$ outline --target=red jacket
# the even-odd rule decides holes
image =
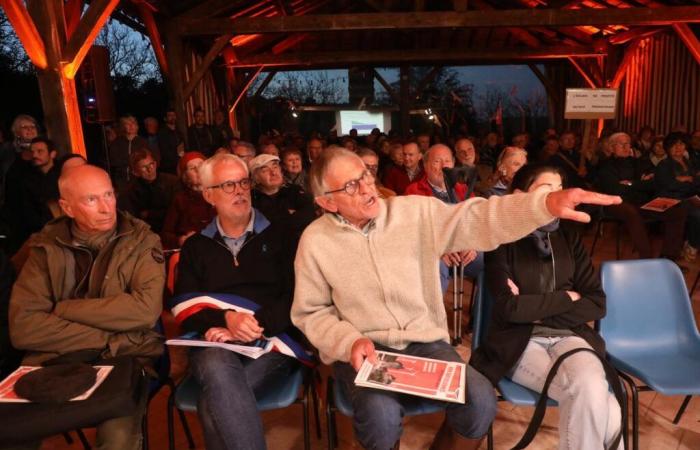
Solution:
[[[214,208],[204,200],[202,193],[188,188],[186,188],[176,194],[166,214],[161,234],[163,247],[167,249],[177,248],[180,246],[178,240],[179,237],[189,232],[198,232],[203,229],[206,225],[212,221],[216,214]]]
[[[393,166],[388,169],[383,179],[383,186],[394,191],[398,195],[403,195],[406,189],[411,182],[406,171],[403,167]],[[421,164],[415,180],[419,180],[425,175]]]
[[[433,196],[433,191],[427,180],[427,176],[424,175],[407,186],[404,195],[410,195]],[[454,187],[454,191],[458,202],[464,201],[468,190],[466,184],[462,183],[457,183]],[[470,196],[474,196],[473,192]]]

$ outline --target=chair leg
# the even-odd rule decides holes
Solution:
[[[149,444],[148,421],[148,408],[146,408],[146,410],[143,416],[142,421],[141,428],[142,426],[142,450],[149,450]]]
[[[626,374],[622,372],[619,372],[620,377],[625,380],[629,387],[632,394],[632,446],[633,450],[639,450],[639,406],[638,391],[637,387],[632,379]]]
[[[335,417],[333,410],[334,406],[333,397],[333,387],[334,379],[329,377],[327,381],[326,394],[326,410],[327,432],[328,450],[334,450],[337,445],[337,439]]]
[[[312,384],[311,389],[312,403],[314,411],[314,416],[316,427],[316,431],[317,439],[321,440],[322,435],[320,419],[319,410],[319,401],[318,394],[316,390],[315,378],[318,373],[315,370],[312,376],[314,381]]]
[[[599,220],[597,224],[590,252],[590,257],[592,257],[594,253],[597,242],[602,230],[602,221]]]
[[[77,429],[76,432],[80,441],[83,446],[84,450],[91,450],[91,446],[89,442],[81,429]]]
[[[178,410],[178,414],[185,434],[188,442],[188,448],[191,450],[195,448],[195,445],[193,437],[187,421],[186,416],[182,410]]]
[[[493,429],[492,425],[490,425],[487,434],[487,450],[493,450],[494,444]]]
[[[72,437],[69,432],[65,432],[62,434],[67,444],[72,445],[74,441]]]
[[[167,403],[167,418],[168,440],[168,446],[169,450],[175,450],[174,435],[174,419],[173,415],[174,409],[174,391],[172,386],[170,393]]]
[[[693,294],[698,285],[698,284],[700,281],[700,272],[698,272],[698,274],[695,279],[691,289],[689,293],[689,297],[692,299]]]
[[[311,395],[309,391],[310,389],[310,385],[306,384],[301,401],[303,421],[304,443],[304,450],[310,450],[310,423],[309,425],[310,408],[311,406],[309,400]]]
[[[688,405],[693,395],[689,395],[685,397],[685,398],[674,419],[673,422],[676,426],[678,424]]]

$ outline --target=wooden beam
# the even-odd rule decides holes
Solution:
[[[209,17],[213,17],[238,7],[248,2],[245,0],[240,0],[236,1],[228,0],[207,0],[199,3],[195,6],[182,13],[179,17],[202,18]]]
[[[272,70],[267,73],[267,74],[265,78],[258,88],[254,94],[254,97],[260,97],[266,88],[272,80],[273,79],[277,72],[276,70]]]
[[[94,0],[82,17],[75,31],[71,36],[62,54],[63,70],[68,78],[73,79],[84,58],[105,22],[108,20],[111,13],[119,3],[119,0]]]
[[[399,97],[389,83],[378,73],[376,69],[373,69],[374,76],[384,88],[391,97],[394,102],[398,105],[399,103]]]
[[[521,28],[513,27],[508,27],[507,30],[512,36],[522,43],[529,47],[535,48],[541,46],[539,39],[533,35],[528,31]],[[484,0],[472,0],[473,5],[477,7],[480,10],[493,10],[496,9]]]
[[[201,63],[194,72],[184,89],[183,93],[185,101],[191,96],[194,90],[209,69],[214,60],[229,42],[231,35],[225,35],[217,38],[212,45],[206,54]]]
[[[165,23],[165,48],[171,74],[167,81],[173,104],[171,105],[175,110],[177,118],[177,126],[178,130],[185,139],[187,149],[187,119],[185,106],[184,87],[185,68],[184,55],[184,43],[172,21]]]
[[[535,64],[528,64],[528,66],[533,73],[540,81],[544,87],[547,93],[552,99],[552,101],[557,102],[559,99],[559,94],[554,87],[552,83],[539,69]]]
[[[379,65],[383,63],[397,65],[404,63],[410,63],[449,62],[454,63],[465,62],[524,61],[569,58],[573,56],[582,57],[592,57],[600,55],[601,51],[588,47],[555,46],[557,47],[542,47],[535,49],[518,48],[498,49],[455,49],[445,50],[435,49],[401,50],[353,51],[327,52],[292,52],[279,55],[267,54],[255,55],[241,59],[236,63],[236,67],[250,67],[254,66],[279,67],[312,66],[316,65],[335,66],[346,66],[350,64],[374,64]]]
[[[169,68],[162,42],[159,29],[156,24],[152,9],[142,2],[135,4],[145,25],[149,39],[162,74],[166,79],[169,75]]]
[[[468,4],[468,0],[453,0],[453,9],[458,12],[462,12],[467,11]]]
[[[591,88],[597,88],[597,86],[593,76],[579,63],[575,59],[574,57],[568,57],[568,59],[574,67],[586,82]]]
[[[609,44],[616,45],[624,44],[635,39],[640,38],[644,38],[649,37],[659,32],[663,31],[667,29],[666,27],[639,27],[626,31],[614,34],[608,40]]]
[[[0,5],[3,8],[8,19],[34,66],[40,69],[44,69],[48,66],[44,43],[36,27],[25,6],[23,1],[19,0],[0,0]]]
[[[678,36],[688,49],[690,53],[694,58],[700,65],[700,41],[697,36],[690,28],[687,24],[679,23],[674,23],[672,26]]]
[[[427,87],[434,79],[437,75],[442,67],[443,66],[436,66],[419,82],[413,95],[414,100],[418,100],[423,92]]]
[[[259,66],[249,73],[239,84],[238,88],[234,91],[233,96],[233,100],[232,104],[229,109],[229,114],[235,111],[237,106],[258,75],[263,69],[263,67]]]
[[[675,22],[682,23],[700,23],[700,6],[679,6],[677,7],[645,8],[617,8],[564,10],[540,9],[492,10],[432,12],[331,14],[277,17],[252,17],[232,19],[223,18],[203,19],[182,17],[177,19],[178,28],[183,35],[211,35],[230,33],[245,34],[336,31],[383,29],[393,30],[486,27],[526,27],[547,26],[551,27],[593,25],[668,25]]]
[[[619,88],[623,79],[626,74],[635,52],[636,52],[640,45],[643,38],[638,38],[627,46],[623,58],[618,67],[613,78],[610,83],[610,87],[615,89]]]
[[[84,5],[84,0],[66,0],[64,7],[64,11],[66,26],[67,34],[67,38],[70,37],[77,27],[79,23]]]

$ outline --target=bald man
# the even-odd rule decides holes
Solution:
[[[162,337],[152,330],[161,312],[164,277],[163,255],[159,238],[144,222],[117,211],[114,190],[108,174],[96,166],[82,165],[66,171],[59,179],[60,205],[65,215],[50,222],[29,240],[30,252],[11,294],[9,320],[12,343],[18,349],[26,351],[24,365],[39,365],[55,357],[78,352],[91,353],[90,357],[80,358],[85,362],[127,355],[147,361],[162,354]],[[97,426],[96,449],[135,450],[141,448],[141,420],[145,406],[145,392],[137,392],[134,397],[142,396],[133,415],[106,420]],[[37,447],[39,442],[27,443],[27,448]]]

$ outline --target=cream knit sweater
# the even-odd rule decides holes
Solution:
[[[466,249],[485,251],[492,250],[500,244],[514,241],[555,219],[545,208],[546,189],[529,194],[516,194],[502,197],[494,196],[487,200],[479,198],[453,205],[448,205],[433,197],[409,196],[380,200],[380,212],[373,227],[365,237],[356,227],[342,223],[330,214],[325,214],[307,227],[302,236],[295,260],[296,287],[291,313],[292,321],[319,351],[323,362],[349,361],[352,344],[361,337],[401,350],[413,342],[429,342],[449,339],[445,309],[439,278],[439,257],[445,253]]]

